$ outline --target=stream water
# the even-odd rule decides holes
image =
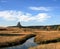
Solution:
[[[30,47],[38,45],[34,42],[34,37],[29,39],[27,41],[21,45],[13,46],[13,47],[1,48],[4,49],[28,49]]]

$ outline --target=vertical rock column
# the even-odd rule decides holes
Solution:
[[[18,22],[17,27],[22,27],[20,23],[21,22]]]

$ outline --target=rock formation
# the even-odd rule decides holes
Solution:
[[[20,23],[21,22],[18,22],[17,27],[22,27]]]

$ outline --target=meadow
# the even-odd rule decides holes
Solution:
[[[37,49],[40,49],[41,48],[41,49],[44,49],[44,48],[47,49],[48,49],[47,46],[51,48],[52,47],[51,45],[53,45],[53,48],[55,46],[58,47],[60,44],[59,43],[60,43],[60,25],[53,25],[53,26],[25,26],[25,27],[23,26],[23,27],[0,27],[0,49],[1,47],[9,47],[10,46],[20,45],[27,41],[26,40],[28,40],[29,38],[35,37],[34,42],[38,44],[36,47],[31,47],[30,49],[34,48],[34,49],[36,49],[36,47],[37,47]],[[48,45],[46,46],[46,45]],[[58,44],[57,43],[58,43]],[[57,45],[56,44],[57,44]],[[41,47],[42,47],[42,48]],[[46,48],[45,48],[46,47]]]

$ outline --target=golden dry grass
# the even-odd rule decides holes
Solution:
[[[35,36],[36,35],[30,34],[26,34],[21,36],[15,36],[17,35],[13,36],[0,36],[0,49],[1,47],[5,47],[12,46],[22,44],[28,39]]]
[[[2,30],[0,30],[0,47],[4,46],[4,47],[8,46],[12,46],[24,43],[26,40],[30,38],[36,36],[30,32],[26,31],[25,32],[23,28],[19,28],[17,27],[15,28],[2,28]]]
[[[0,36],[0,47],[2,45],[9,45],[10,44],[11,46],[11,42],[13,46],[14,44],[12,43],[16,43],[17,41],[17,43],[21,42],[22,43],[26,40],[31,37],[35,35],[36,35],[35,40],[33,40],[37,43],[42,43],[42,41],[50,41],[58,39],[60,39],[60,31],[56,31],[58,30],[54,31],[53,30],[51,31],[52,30],[48,31],[37,29],[25,28],[13,27],[9,28],[11,27],[6,27],[8,28],[4,28],[0,29],[0,34],[25,34],[22,36]],[[6,44],[4,44],[4,43],[5,43]],[[32,35],[32,36],[31,36],[31,35]]]
[[[56,42],[58,43],[53,43],[40,45],[33,47],[28,48],[30,49],[60,49],[60,42]]]
[[[60,31],[42,31],[38,33],[37,34],[34,41],[37,43],[40,43],[44,41],[50,41],[48,40],[52,41],[51,40],[59,39],[60,37]]]

